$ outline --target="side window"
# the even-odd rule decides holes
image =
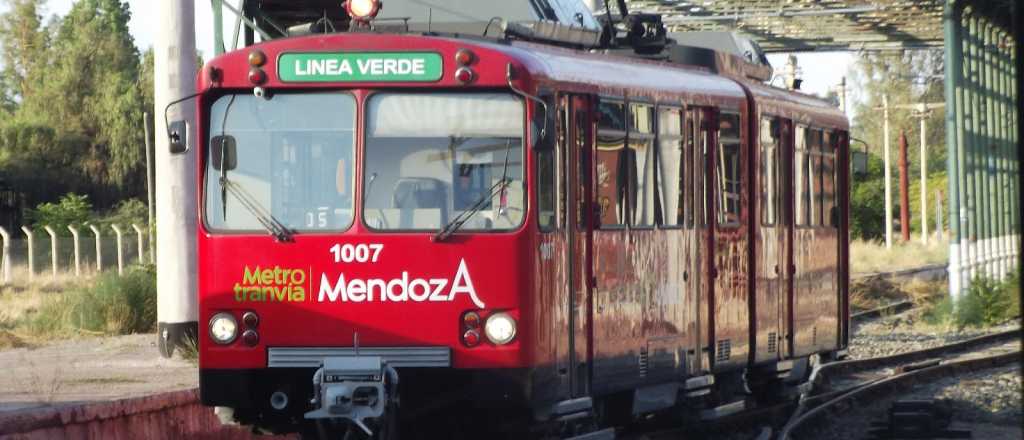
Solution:
[[[726,112],[720,114],[719,127],[719,140],[716,169],[717,173],[717,198],[718,224],[724,226],[739,226],[741,205],[740,200],[740,192],[742,185],[742,173],[740,161],[740,141],[741,131],[739,114]]]
[[[822,195],[823,217],[823,225],[830,227],[836,227],[838,226],[833,214],[836,205],[835,196],[835,171],[836,155],[838,142],[841,136],[836,132],[825,132],[824,136],[823,147],[821,177],[822,175]]]
[[[685,220],[684,208],[687,204],[684,190],[686,178],[689,174],[684,174],[684,154],[682,130],[683,118],[683,111],[679,108],[659,107],[658,112],[658,183],[661,211],[661,224],[668,226],[682,226]]]
[[[596,188],[595,201],[599,210],[600,228],[612,228],[625,226],[627,217],[627,203],[629,172],[627,165],[625,144],[626,140],[626,113],[624,103],[611,101],[599,103],[599,117],[597,139],[597,148],[595,160],[596,167],[595,184]]]
[[[810,213],[811,217],[810,222],[810,226],[822,226],[822,131],[818,129],[812,129],[807,132],[808,136],[807,146],[810,152],[810,159],[808,171],[810,182]]]
[[[796,200],[794,206],[795,226],[807,226],[810,222],[810,202],[809,155],[807,149],[807,142],[806,135],[808,131],[805,126],[799,125],[796,128],[795,138],[796,142],[794,161],[794,180]]]
[[[778,214],[777,210],[779,193],[778,179],[779,133],[780,128],[778,119],[773,117],[762,117],[759,131],[760,147],[760,164],[759,168],[761,197],[760,202],[761,224],[767,226],[771,226],[776,224],[778,220]]]
[[[632,160],[632,176],[631,180],[635,187],[631,191],[633,214],[632,224],[639,227],[650,227],[655,225],[655,213],[656,207],[654,177],[654,109],[651,105],[639,104],[630,104],[630,111],[631,117],[628,137]]]
[[[558,208],[556,204],[560,197],[556,177],[558,166],[557,156],[559,151],[563,151],[568,137],[568,133],[564,122],[567,110],[563,101],[560,100],[556,114],[556,144],[552,146],[544,146],[537,154],[537,172],[538,224],[541,232],[550,232],[554,230],[558,221]]]

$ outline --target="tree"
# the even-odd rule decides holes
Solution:
[[[4,66],[0,76],[2,90],[2,105],[8,112],[12,111],[17,101],[24,96],[32,94],[32,78],[41,74],[46,62],[46,53],[49,46],[49,35],[43,27],[41,11],[44,0],[6,0],[5,4],[9,8],[9,12],[0,17],[0,45],[4,58]]]

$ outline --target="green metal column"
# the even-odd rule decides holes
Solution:
[[[978,242],[980,235],[978,218],[979,204],[979,162],[977,152],[980,113],[979,108],[977,64],[977,18],[972,11],[966,15],[967,21],[967,50],[965,75],[966,91],[966,111],[964,115],[966,126],[966,143],[965,147],[968,159],[966,171],[968,184],[967,197],[965,201],[967,212],[967,241],[968,253],[966,262],[968,269],[968,280],[973,279],[978,272],[979,249]]]
[[[948,191],[947,195],[949,210],[948,220],[950,234],[949,263],[948,276],[950,293],[954,299],[958,298],[964,283],[962,266],[963,262],[961,204],[964,199],[965,183],[962,170],[965,161],[963,146],[963,74],[962,25],[962,9],[956,0],[947,0],[944,11],[944,30],[946,43],[944,52],[945,74],[946,122]]]
[[[984,198],[986,202],[985,216],[986,242],[986,271],[989,276],[998,276],[998,261],[1000,253],[999,239],[999,227],[997,211],[1000,202],[998,189],[994,185],[996,141],[997,137],[995,127],[995,96],[993,84],[992,36],[994,28],[988,20],[983,20],[982,25],[982,84],[985,122],[983,126],[985,134],[981,151],[984,157]]]
[[[213,29],[214,47],[215,55],[219,55],[225,52],[223,33],[223,0],[210,0],[211,2],[213,21]]]

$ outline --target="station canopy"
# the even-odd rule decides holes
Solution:
[[[671,32],[704,31],[741,31],[753,37],[766,52],[848,50],[861,51],[894,50],[939,47],[943,47],[943,8],[947,0],[626,0],[631,12],[659,13]],[[971,2],[975,7],[988,10],[991,17],[1003,17],[1008,24],[1012,2],[1021,0],[982,0]],[[616,0],[609,0],[613,15],[616,11]]]

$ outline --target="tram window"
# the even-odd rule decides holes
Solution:
[[[629,156],[633,159],[631,181],[634,185],[632,202],[633,214],[632,225],[639,227],[652,227],[655,223],[655,215],[656,207],[654,177],[654,109],[651,105],[637,104],[630,104],[631,121],[629,135],[629,147],[632,152]]]
[[[601,228],[615,228],[625,226],[628,217],[627,208],[629,170],[628,150],[625,146],[626,139],[625,106],[620,102],[600,102],[599,107],[599,121],[595,162],[596,166],[596,194],[594,198],[598,208]]]
[[[807,147],[810,152],[810,161],[808,165],[808,170],[810,182],[810,224],[812,226],[822,226],[822,164],[822,131],[817,129],[812,129],[807,132]]]
[[[720,115],[719,128],[719,141],[717,159],[717,202],[718,224],[724,226],[735,226],[739,224],[741,207],[740,200],[741,181],[742,177],[740,150],[740,119],[738,114],[724,112]]]
[[[826,131],[824,134],[821,175],[822,177],[822,193],[823,225],[830,227],[836,226],[833,216],[833,212],[835,205],[835,145],[839,137],[838,133],[834,133]]]
[[[684,223],[685,187],[685,177],[683,163],[685,163],[682,132],[683,114],[682,109],[662,107],[658,109],[658,183],[661,211],[661,224],[665,226],[679,226]]]
[[[777,208],[779,188],[778,183],[778,170],[779,122],[777,118],[764,117],[761,122],[760,131],[760,182],[761,196],[760,201],[761,221],[764,226],[771,226],[776,224],[778,215]]]
[[[340,231],[348,228],[352,222],[354,165],[353,161],[356,102],[350,94],[332,93],[281,93],[268,100],[248,94],[225,95],[213,103],[210,110],[210,137],[229,136],[236,139],[237,151],[235,167],[229,170],[214,169],[212,160],[207,161],[205,181],[205,219],[210,228],[216,230],[247,231],[263,230],[260,219],[245,206],[252,205],[267,212],[289,229],[300,231]],[[226,178],[227,186],[222,188],[222,178]],[[249,202],[241,200],[241,196],[248,196]]]
[[[806,127],[798,125],[796,129],[796,144],[793,169],[795,174],[794,178],[795,188],[794,194],[796,195],[794,213],[797,226],[807,226],[810,222],[810,200],[809,155],[807,149],[807,144],[805,136],[807,131]]]
[[[551,232],[559,222],[558,208],[561,204],[559,191],[560,185],[557,184],[556,175],[559,169],[557,157],[564,149],[567,138],[567,130],[565,125],[566,109],[563,102],[559,107],[557,112],[556,141],[554,148],[544,148],[537,151],[538,183],[537,187],[538,207],[538,225],[542,232]]]
[[[366,106],[366,141],[363,221],[371,229],[392,231],[436,231],[458,216],[464,216],[461,231],[512,230],[522,223],[525,204],[523,178],[523,149],[524,105],[522,100],[510,94],[484,93],[444,94],[382,93],[370,98]]]

